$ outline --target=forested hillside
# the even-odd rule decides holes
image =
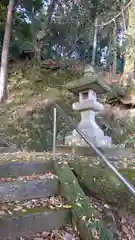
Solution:
[[[0,132],[1,136],[14,142],[20,146],[38,151],[42,151],[51,147],[52,139],[52,116],[51,107],[53,102],[57,102],[65,108],[69,115],[73,115],[71,104],[75,97],[64,89],[63,85],[68,81],[81,77],[86,64],[90,64],[95,67],[107,77],[109,82],[117,82],[118,86],[112,87],[112,91],[109,95],[106,103],[113,107],[118,105],[128,109],[134,107],[135,61],[135,0],[129,1],[122,0],[120,1],[112,0],[108,1],[92,0],[77,1],[73,0],[34,0],[36,1],[28,0],[0,0],[0,51],[1,57],[0,80],[0,99],[1,103],[0,116]],[[113,131],[117,126],[106,123],[105,124],[113,136],[114,140],[124,141],[133,130],[127,126],[125,120],[118,123],[127,130],[121,132],[116,136],[117,130]],[[67,126],[62,124],[62,119],[58,119],[58,133],[62,131],[62,136],[69,130]]]

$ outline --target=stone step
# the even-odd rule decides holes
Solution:
[[[23,237],[35,234],[39,232],[48,231],[55,229],[59,229],[65,225],[66,224],[67,224],[70,218],[70,210],[68,209],[54,210],[47,210],[47,209],[43,211],[43,209],[39,210],[33,209],[33,213],[23,212],[17,215],[13,216],[8,216],[8,215],[1,217],[0,215],[0,239],[15,239],[21,237]]]
[[[53,172],[53,166],[52,161],[41,159],[33,161],[30,158],[30,162],[29,160],[25,161],[19,160],[0,161],[0,178],[18,177],[25,176],[29,176],[35,174],[43,174],[47,172]]]
[[[97,156],[97,155],[93,149],[91,147],[87,146],[77,146],[61,145],[57,145],[56,147],[56,151],[57,153],[68,154],[76,154],[78,156]],[[107,157],[111,158],[115,157],[113,158],[120,157],[128,157],[129,153],[129,151],[128,150],[124,148],[115,147],[113,148],[99,148],[99,150],[101,150],[104,154]]]
[[[17,146],[9,146],[3,147],[4,146],[0,147],[0,153],[13,153],[18,151],[18,150]]]
[[[28,180],[17,181],[17,180],[9,182],[6,182],[0,183],[0,202],[20,201],[25,200],[37,198],[46,198],[54,195],[55,196],[58,192],[58,184],[59,186],[58,178],[54,175],[50,174],[52,175],[43,179]]]

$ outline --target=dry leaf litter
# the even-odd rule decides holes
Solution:
[[[39,180],[50,179],[57,178],[57,177],[56,175],[51,173],[52,172],[47,172],[49,173],[41,174],[35,174],[28,176],[24,176],[13,178],[10,177],[6,178],[0,178],[0,182],[4,182],[19,181],[25,181],[23,182],[33,180]]]
[[[32,236],[16,239],[17,240],[45,240],[43,239],[50,240],[80,240],[79,235],[77,232],[78,231],[75,231],[71,225],[66,225],[66,226],[58,230],[59,229],[54,229],[54,230],[47,232],[49,231],[45,231],[41,233],[38,233]]]

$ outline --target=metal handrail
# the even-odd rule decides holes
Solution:
[[[56,141],[56,108],[60,114],[64,119],[67,123],[68,125],[72,125],[72,126],[83,139],[96,153],[105,165],[106,166],[115,174],[118,178],[128,189],[132,194],[135,198],[135,187],[128,182],[128,180],[123,177],[118,171],[107,159],[101,151],[90,141],[87,138],[84,134],[76,125],[72,118],[66,114],[62,108],[59,105],[55,104],[54,111],[54,120],[53,137],[53,159],[55,159]]]

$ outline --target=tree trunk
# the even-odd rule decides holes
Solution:
[[[123,26],[123,30],[125,34],[127,30],[126,21],[126,14],[124,12],[124,0],[121,0],[121,6],[122,16]]]
[[[41,46],[40,41],[39,43],[37,39],[36,39],[34,40],[33,40],[34,54],[34,58],[37,62],[41,60]],[[34,36],[33,37],[34,39]]]
[[[31,19],[31,24],[30,31],[32,40],[32,44],[34,52],[34,60],[36,61],[40,61],[41,59],[41,54],[40,41],[38,41],[37,34],[37,29],[35,28],[36,24],[35,13],[34,6],[33,6],[31,11],[29,15],[30,21]]]
[[[97,38],[98,28],[97,27],[98,19],[96,16],[95,21],[94,28],[95,26],[94,31],[94,35],[93,44],[92,57],[91,65],[95,65],[96,54],[97,42]]]
[[[50,5],[49,5],[47,13],[48,17],[48,24],[46,25],[49,25],[50,24],[52,20],[52,16],[54,12],[57,1],[58,0],[52,0],[51,2],[50,0]]]
[[[113,37],[113,61],[112,72],[114,76],[116,75],[117,71],[117,46],[116,31],[117,29],[116,22],[114,22]]]
[[[135,0],[133,0],[132,4],[129,8],[128,19],[127,39],[127,45],[125,57],[125,62],[124,71],[122,79],[122,84],[125,85],[125,86],[130,84],[131,82],[134,86],[135,84],[135,73],[134,75],[135,67],[135,43],[134,39],[135,35]]]
[[[13,12],[15,3],[15,0],[9,0],[8,10],[7,15],[7,19],[6,24],[4,37],[3,44],[2,52],[1,56],[1,60],[0,77],[0,102],[5,102],[3,101],[7,98],[7,94],[8,76],[8,61],[9,47],[10,43],[11,29],[13,16]]]

